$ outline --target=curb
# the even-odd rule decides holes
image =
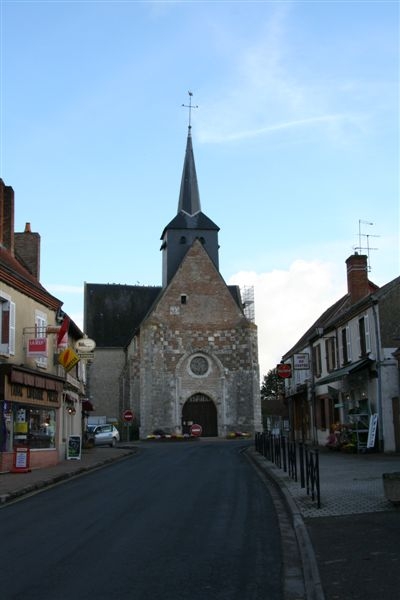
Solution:
[[[296,539],[302,566],[306,600],[325,600],[322,584],[313,546],[301,513],[295,501],[284,483],[278,478],[274,474],[268,467],[266,459],[257,453],[254,448],[249,448],[246,453],[256,466],[269,480],[274,486],[283,501],[291,520]]]

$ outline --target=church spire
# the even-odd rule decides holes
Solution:
[[[182,175],[179,199],[178,208],[178,213],[182,211],[192,216],[200,212],[201,210],[200,199],[195,164],[192,144],[191,127],[191,114],[192,108],[197,108],[197,105],[193,106],[192,103],[192,98],[193,94],[189,90],[189,105],[182,104],[182,106],[189,109],[189,116],[188,133],[185,157]]]

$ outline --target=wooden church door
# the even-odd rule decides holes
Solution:
[[[201,394],[195,394],[188,399],[185,403],[182,410],[182,429],[183,433],[190,433],[190,426],[193,424],[199,424],[202,428],[202,437],[215,437],[218,435],[217,416],[217,410],[215,404],[207,395]]]

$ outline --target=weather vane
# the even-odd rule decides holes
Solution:
[[[191,114],[192,108],[198,108],[198,105],[192,105],[192,99],[193,93],[190,91],[188,91],[189,99],[189,103],[188,105],[182,104],[182,107],[185,107],[189,109],[189,124],[188,126],[190,131],[191,127]]]

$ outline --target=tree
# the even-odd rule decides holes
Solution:
[[[274,398],[278,399],[282,395],[284,394],[284,382],[282,378],[278,377],[276,368],[270,369],[263,379],[261,386],[261,399],[264,400]]]

